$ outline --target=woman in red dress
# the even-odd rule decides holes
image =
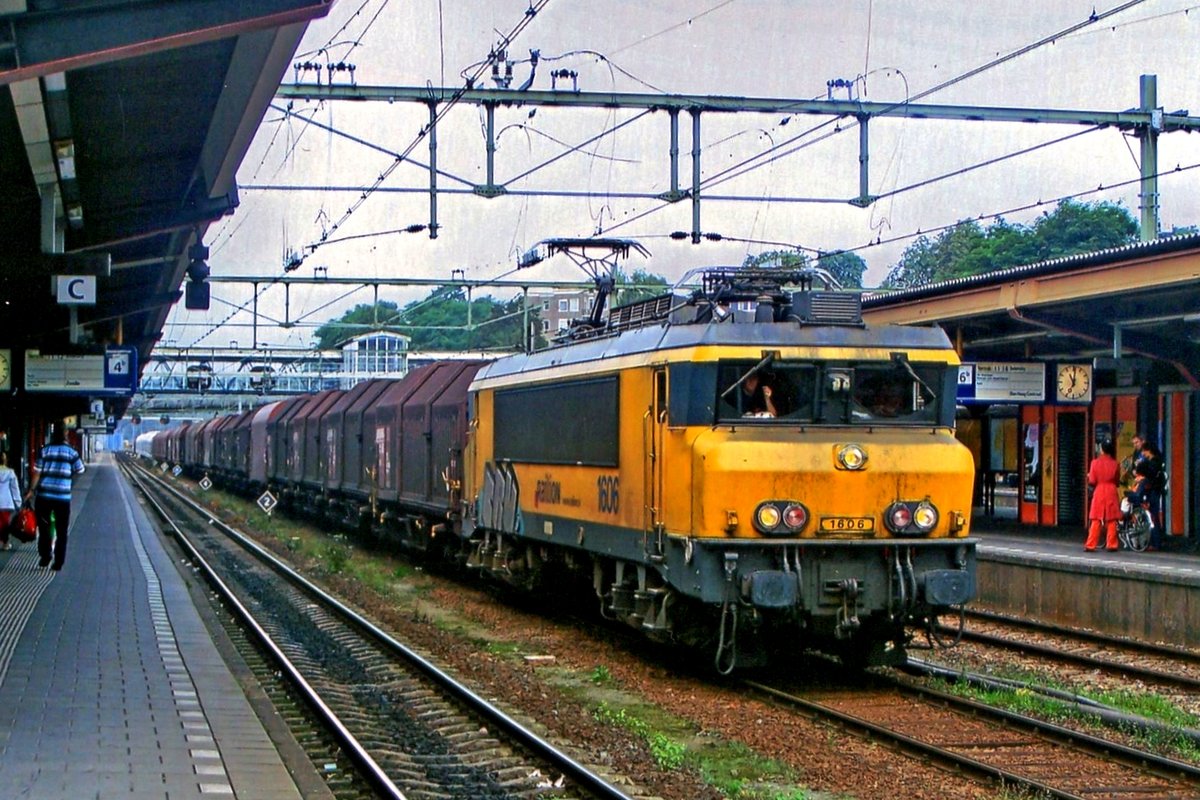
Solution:
[[[1089,529],[1085,547],[1086,551],[1093,551],[1098,547],[1102,525],[1106,528],[1107,550],[1112,551],[1118,550],[1117,524],[1120,514],[1118,495],[1118,486],[1120,469],[1115,457],[1115,445],[1111,439],[1106,439],[1100,445],[1101,453],[1091,463],[1088,474],[1088,484],[1094,488],[1089,511]]]

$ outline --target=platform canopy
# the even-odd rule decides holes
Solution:
[[[233,211],[239,201],[234,175],[310,21],[328,13],[334,0],[107,0],[0,0],[0,219],[5,227],[0,240],[0,348],[12,349],[16,386],[21,386],[21,355],[27,349],[66,354],[94,354],[116,344],[136,349],[144,364],[180,291],[191,257],[204,254],[194,248],[212,222]],[[82,278],[66,283],[57,276]]]
[[[1043,362],[1053,367],[1083,364],[1095,370],[1095,389],[1181,385],[1200,390],[1200,235],[1192,234],[1152,240],[1097,252],[1065,257],[890,293],[878,293],[864,297],[863,316],[870,323],[940,324],[953,339],[965,362]]]

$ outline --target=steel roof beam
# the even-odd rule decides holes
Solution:
[[[0,84],[142,55],[237,36],[249,32],[306,22],[327,15],[333,0],[256,0],[252,4],[241,0],[159,0],[155,2],[113,2],[0,15],[0,30],[5,32],[0,44]]]
[[[533,90],[469,89],[446,87],[427,87],[295,84],[280,86],[275,95],[280,98],[318,101],[335,100],[430,103],[453,102],[487,106],[545,106],[727,112],[750,112],[823,115],[838,117],[887,117],[976,121],[1070,124],[1092,126],[1113,126],[1130,129],[1161,123],[1160,131],[1200,129],[1200,117],[1189,116],[1186,111],[1159,113],[1138,109],[1117,112],[1105,111],[1000,107],[838,100],[771,98],[711,95],[581,92]]]
[[[1186,339],[1161,336],[1146,332],[1123,329],[1121,347],[1123,351],[1168,363],[1174,366],[1193,388],[1200,389],[1200,347]],[[1033,326],[1071,336],[1101,347],[1112,344],[1114,334],[1112,325],[1096,323],[1075,317],[1043,311],[1034,311],[1027,309],[1011,309],[1010,314],[1012,318]]]

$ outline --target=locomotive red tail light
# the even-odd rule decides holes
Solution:
[[[807,510],[801,505],[797,504],[791,504],[784,509],[783,518],[784,524],[790,529],[794,531],[799,531],[807,524],[808,518]]]
[[[890,508],[886,514],[886,518],[888,522],[888,527],[894,532],[901,532],[911,524],[913,517],[912,512],[907,505],[900,503],[896,503]]]

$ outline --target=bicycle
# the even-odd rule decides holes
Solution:
[[[1122,515],[1117,524],[1117,534],[1121,545],[1127,549],[1139,552],[1144,551],[1149,544],[1153,525],[1153,521],[1147,504],[1143,502],[1134,502],[1128,497],[1124,497],[1120,504]]]

